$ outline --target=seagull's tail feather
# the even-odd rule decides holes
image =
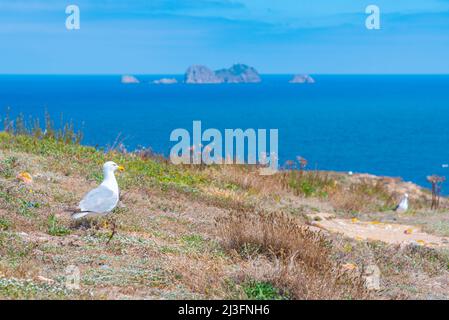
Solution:
[[[76,212],[72,213],[71,217],[73,218],[71,219],[76,219],[74,220],[80,219],[92,213],[89,211],[82,211],[80,212]]]

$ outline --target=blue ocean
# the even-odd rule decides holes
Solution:
[[[449,175],[449,169],[443,164],[449,164],[449,76],[415,76],[411,75],[381,76],[315,75],[316,84],[310,85],[288,84],[291,75],[265,75],[261,84],[184,85],[153,85],[148,82],[171,75],[138,76],[142,83],[134,85],[122,85],[119,76],[17,76],[2,75],[0,79],[0,116],[4,117],[5,111],[9,106],[12,117],[19,113],[43,118],[46,109],[58,124],[61,114],[65,120],[73,120],[77,128],[82,128],[85,135],[84,144],[102,147],[112,145],[119,135],[129,150],[144,146],[166,155],[174,144],[169,138],[171,131],[179,127],[192,131],[192,121],[201,119],[203,128],[216,128],[222,130],[229,128],[279,129],[279,163],[301,156],[308,160],[309,169],[348,171],[398,177],[429,187],[425,176],[432,174]],[[174,76],[181,81],[183,76]]]

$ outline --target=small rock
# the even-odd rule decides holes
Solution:
[[[380,290],[380,279],[381,273],[379,267],[376,265],[370,265],[365,269],[363,277],[365,280],[365,287],[369,290],[373,290],[375,291]]]
[[[342,265],[342,269],[346,271],[352,271],[357,269],[357,266],[355,264],[351,263],[347,263]]]
[[[295,75],[289,82],[289,83],[300,84],[304,84],[306,83],[310,84],[315,83],[315,80],[309,75]]]
[[[44,282],[48,284],[53,284],[55,281],[52,279],[47,278],[42,276],[38,276],[37,278],[39,281]]]
[[[120,201],[117,206],[119,208],[127,208],[127,207],[124,203]]]
[[[27,233],[23,232],[19,232],[18,234],[19,236],[24,238],[28,238],[29,236]]]
[[[163,79],[155,80],[151,83],[156,84],[176,84],[178,83],[177,79],[173,78],[161,78]]]

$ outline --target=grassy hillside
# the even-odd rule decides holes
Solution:
[[[28,132],[8,133],[0,131],[0,298],[108,299],[148,298],[153,299],[220,299],[224,298],[271,299],[449,298],[449,254],[446,246],[436,247],[416,244],[398,245],[349,237],[313,226],[315,213],[328,213],[342,219],[414,224],[431,234],[449,237],[449,215],[445,198],[440,211],[429,211],[429,193],[417,186],[394,179],[369,176],[309,171],[301,163],[289,162],[290,170],[271,176],[259,176],[257,167],[241,166],[175,166],[145,150],[133,153],[113,151],[105,152],[78,144],[75,135],[67,139]],[[111,223],[107,217],[80,223],[71,222],[69,210],[75,208],[82,196],[102,180],[102,163],[111,159],[127,169],[117,176],[122,193],[120,205],[112,215],[117,221],[119,231],[108,245]],[[368,266],[376,265],[381,271],[380,290],[366,290],[365,282]],[[391,210],[404,190],[411,194],[411,211],[398,215]],[[80,289],[66,287],[66,268],[75,265],[80,271]],[[16,178],[20,172],[29,172],[33,178],[32,184],[25,184]]]

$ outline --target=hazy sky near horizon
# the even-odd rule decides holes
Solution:
[[[252,65],[262,73],[342,73],[449,73],[449,0],[219,0],[70,0],[0,0],[0,74],[181,74],[192,64],[204,64],[215,70],[239,62]],[[365,8],[372,3],[381,8],[381,30],[367,30],[365,26]],[[81,29],[69,31],[65,27],[65,7],[70,4],[78,5],[81,12]]]

